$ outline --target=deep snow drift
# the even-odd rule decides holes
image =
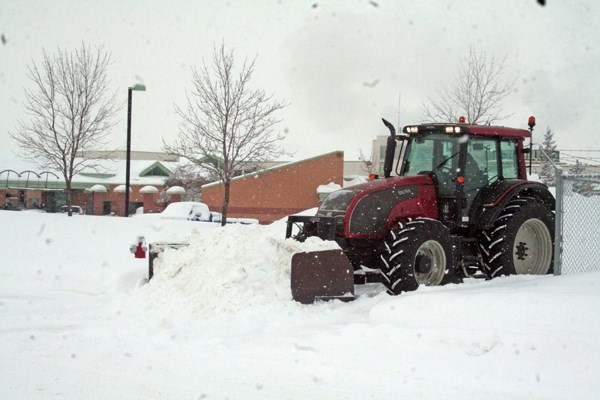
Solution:
[[[289,261],[293,252],[331,246],[316,239],[304,244],[284,240],[285,227],[281,222],[268,226],[230,225],[224,228],[211,223],[139,218],[76,216],[0,211],[0,254],[4,255],[0,269],[0,384],[3,398],[51,399],[388,399],[392,398],[513,399],[596,399],[600,389],[600,312],[600,272],[559,276],[522,276],[496,279],[491,281],[467,280],[464,284],[427,288],[391,298],[376,285],[359,290],[362,295],[352,303],[329,302],[305,306],[292,302],[289,287]],[[129,252],[128,246],[141,233],[148,241],[185,240],[191,244],[187,248],[167,252],[156,268],[155,278],[146,285],[147,260],[136,260]]]
[[[287,304],[291,303],[290,280],[290,266],[292,255],[297,252],[340,248],[333,242],[325,242],[317,238],[310,238],[304,243],[284,239],[285,226],[278,224],[268,227],[253,225],[229,225],[223,229],[192,232],[188,240],[189,246],[182,249],[167,249],[155,263],[154,278],[140,290],[137,300],[151,308],[153,313],[163,313],[170,316],[184,313],[184,318],[201,320],[224,314],[238,312],[254,306],[274,304]],[[153,304],[161,304],[160,310],[155,310]]]

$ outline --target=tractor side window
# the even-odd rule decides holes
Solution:
[[[502,159],[502,178],[507,179],[518,178],[517,145],[516,147],[516,142],[504,140],[500,142],[501,153]]]

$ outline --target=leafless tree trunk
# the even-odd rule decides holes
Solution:
[[[368,175],[375,173],[376,167],[373,162],[372,160],[372,156],[368,158],[365,156],[362,150],[359,150],[359,160],[361,163],[361,169]]]
[[[503,75],[505,71],[505,59],[500,60],[483,52],[477,52],[471,48],[458,75],[456,86],[444,89],[435,99],[429,99],[429,104],[423,103],[423,116],[424,122],[457,122],[460,116],[464,116],[467,123],[491,125],[510,116],[503,113],[502,102],[513,90],[515,79],[504,79]]]
[[[55,55],[49,55],[44,51],[41,65],[34,62],[29,67],[28,76],[33,83],[33,88],[25,90],[25,106],[29,119],[19,122],[15,132],[10,132],[10,136],[18,143],[21,157],[34,160],[40,167],[60,171],[65,179],[68,209],[68,216],[72,215],[70,208],[72,204],[71,185],[73,176],[87,169],[96,169],[97,165],[78,157],[78,153],[86,150],[97,149],[104,144],[104,140],[113,124],[112,120],[117,110],[115,106],[115,94],[109,97],[106,71],[110,61],[110,55],[101,49],[93,51],[83,43],[81,47],[70,53],[59,49]]]
[[[204,60],[201,69],[193,69],[192,90],[187,97],[187,104],[185,108],[175,107],[183,122],[177,139],[171,144],[164,143],[165,151],[182,156],[211,173],[216,174],[225,187],[222,211],[222,226],[226,223],[230,198],[231,182],[236,172],[251,165],[281,156],[285,152],[278,146],[283,136],[274,134],[274,127],[279,121],[275,116],[276,112],[285,107],[284,103],[275,100],[261,90],[254,90],[249,87],[255,64],[255,60],[244,62],[236,74],[233,50],[227,52],[223,43],[219,48],[215,47],[210,66]]]

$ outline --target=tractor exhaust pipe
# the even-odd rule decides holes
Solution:
[[[389,178],[392,172],[395,153],[396,145],[397,144],[396,139],[396,132],[394,126],[388,121],[382,118],[384,124],[390,131],[390,135],[387,140],[386,150],[384,164],[384,178]]]

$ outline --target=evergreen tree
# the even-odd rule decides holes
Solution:
[[[585,193],[591,191],[591,183],[580,178],[576,178],[573,183],[573,191],[579,193]],[[575,164],[570,170],[570,174],[575,175],[582,175],[585,171],[585,164],[581,163],[577,158]]]
[[[570,172],[575,175],[583,173],[585,169],[585,165],[578,160],[580,159],[576,159],[575,165],[571,168]]]
[[[549,126],[547,129],[544,135],[543,150],[546,154],[554,162],[558,161],[558,154],[556,150],[556,144],[553,137],[554,135]],[[556,179],[555,174],[555,170],[551,162],[543,157],[542,156],[541,162],[542,166],[540,176],[543,182],[549,185],[554,185]]]

